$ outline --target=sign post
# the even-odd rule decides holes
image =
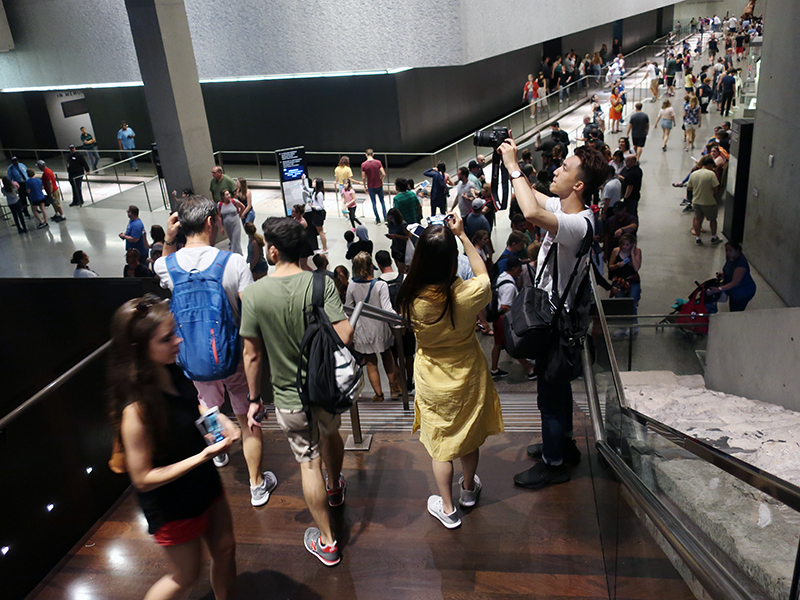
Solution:
[[[302,146],[278,150],[276,150],[276,158],[278,162],[278,168],[284,204],[287,216],[291,216],[292,208],[295,204],[305,204],[303,193],[303,187],[302,178],[307,175],[305,160],[304,146]]]

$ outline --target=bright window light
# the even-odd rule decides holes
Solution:
[[[4,555],[3,556],[7,555],[10,549],[9,546],[4,546],[0,548],[0,554]]]
[[[51,503],[46,506],[47,511],[50,512],[54,509],[54,504]]]
[[[91,474],[93,470],[93,466],[92,468],[91,466],[86,468],[86,472],[87,474]]]

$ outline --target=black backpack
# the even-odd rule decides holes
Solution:
[[[388,287],[390,300],[392,307],[397,311],[397,295],[402,284],[404,279],[404,274],[398,274],[396,278],[390,281],[386,281]]]
[[[307,317],[307,326],[300,345],[301,360],[297,370],[296,386],[305,411],[310,414],[310,407],[317,406],[332,414],[341,414],[350,408],[363,387],[362,366],[354,355],[344,344],[333,327],[324,308],[324,295],[327,275],[317,270],[313,276],[312,305],[306,309]],[[303,358],[306,359],[306,374],[304,382],[302,370]]]
[[[512,281],[506,280],[493,285],[492,286],[492,297],[486,311],[487,315],[486,317],[488,322],[492,323],[498,320],[501,315],[499,297],[499,290],[504,285],[517,285]]]

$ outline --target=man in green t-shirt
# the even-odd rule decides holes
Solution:
[[[326,505],[339,506],[344,503],[345,482],[341,472],[344,448],[339,431],[340,415],[333,415],[317,407],[312,407],[310,424],[296,388],[297,367],[305,362],[299,348],[306,328],[305,310],[312,302],[313,274],[300,268],[299,261],[306,234],[300,223],[290,218],[270,217],[263,226],[267,260],[276,268],[270,275],[247,287],[242,294],[242,313],[240,333],[244,341],[243,361],[249,388],[249,401],[261,403],[259,385],[261,380],[262,342],[268,355],[275,405],[276,419],[286,435],[293,453],[300,466],[304,497],[317,527],[307,528],[304,538],[305,547],[328,567],[340,563],[341,554],[332,531]],[[350,344],[353,330],[346,318],[333,279],[326,278],[324,305],[328,318],[344,344]],[[323,459],[328,473],[328,484],[323,478],[321,464]],[[250,427],[260,427],[256,421],[251,421]]]
[[[237,187],[236,182],[229,176],[224,174],[222,168],[217,166],[212,169],[212,179],[209,189],[215,202],[221,202],[222,191],[228,190],[230,194],[233,198]]]
[[[692,206],[694,210],[693,228],[692,230],[695,236],[695,244],[702,245],[701,230],[704,219],[708,219],[712,236],[710,240],[712,244],[722,243],[722,239],[717,236],[717,216],[718,210],[715,195],[720,183],[713,169],[716,165],[714,159],[708,155],[702,157],[698,163],[699,168],[692,173],[688,180],[687,189],[692,191]]]
[[[418,198],[414,191],[409,190],[408,180],[404,178],[397,178],[395,182],[396,192],[393,203],[394,208],[398,209],[403,217],[404,221],[408,224],[419,223],[420,219],[420,203]]]
[[[86,152],[92,166],[92,170],[96,170],[100,157],[97,149],[97,142],[91,133],[87,132],[86,127],[81,127],[80,130],[81,133],[80,138],[83,148]]]

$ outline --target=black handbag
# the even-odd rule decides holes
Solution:
[[[514,358],[536,360],[538,370],[550,360],[549,354],[561,345],[561,340],[572,338],[568,334],[572,329],[565,321],[563,309],[571,287],[582,263],[581,258],[588,253],[593,242],[593,227],[587,218],[587,232],[576,255],[577,260],[563,294],[556,305],[552,300],[558,289],[558,259],[557,244],[553,242],[542,264],[532,287],[523,289],[515,298],[510,309],[504,316],[505,349]],[[539,287],[544,268],[553,256],[553,283],[550,294]]]

